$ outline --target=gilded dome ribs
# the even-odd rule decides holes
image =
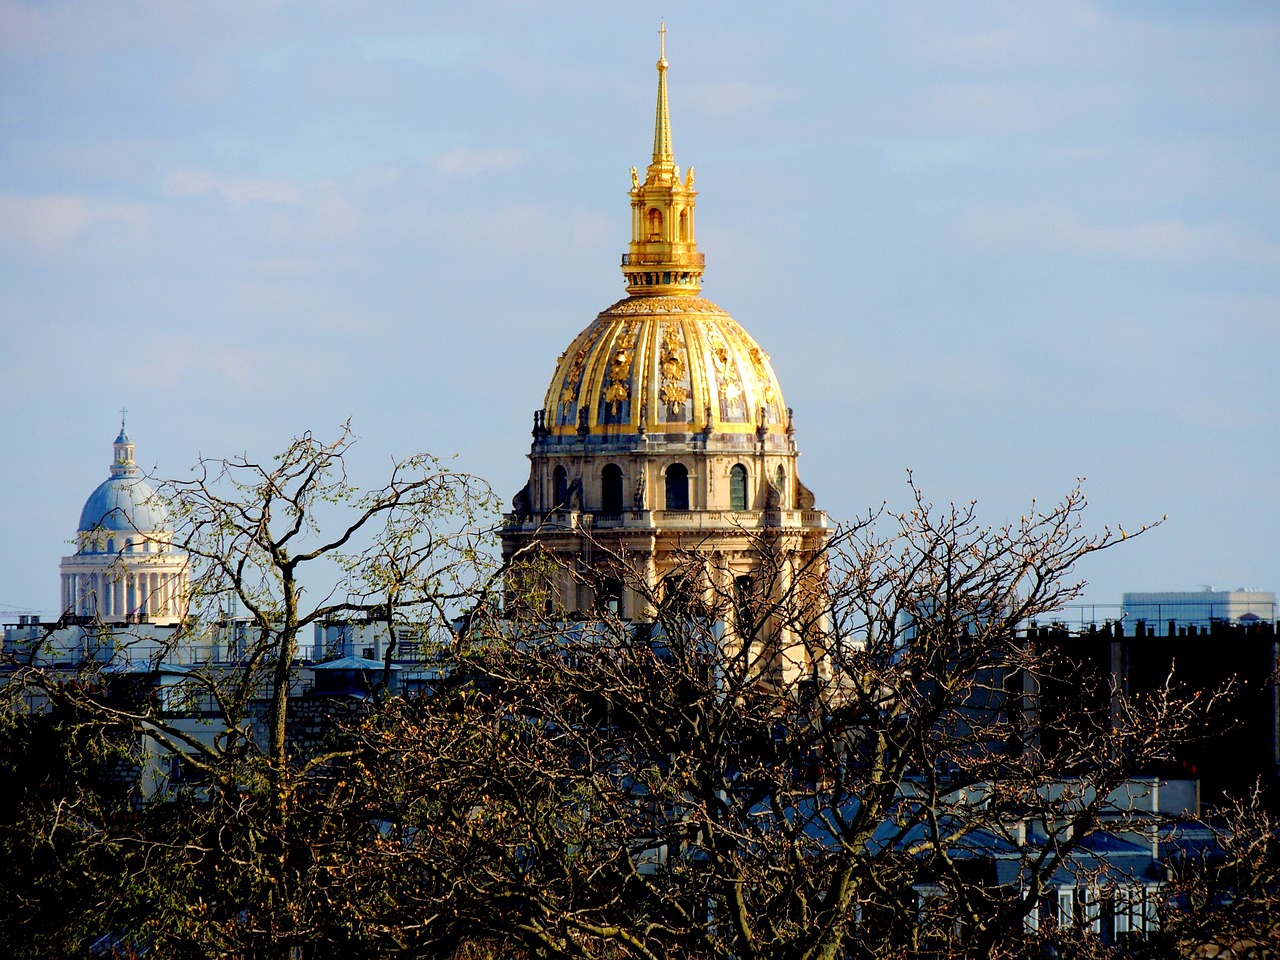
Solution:
[[[580,435],[583,411],[589,414],[586,425],[588,432],[664,433],[745,434],[757,431],[762,408],[767,434],[784,435],[786,426],[780,389],[766,354],[727,313],[703,297],[629,297],[601,313],[560,358],[544,412],[551,434]]]

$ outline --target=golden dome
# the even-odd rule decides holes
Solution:
[[[787,414],[780,387],[767,355],[746,331],[723,310],[704,298],[684,296],[632,296],[615,303],[596,318],[560,357],[544,403],[545,427],[550,435],[675,433],[734,434],[785,434]]]
[[[692,167],[683,179],[672,153],[667,91],[664,26],[662,54],[657,62],[658,88],[653,154],[642,184],[634,166],[631,171],[632,236],[621,264],[629,296],[603,311],[560,357],[535,430],[551,436],[664,434],[753,435],[765,439],[789,433],[789,416],[767,354],[729,314],[699,295],[704,258],[698,251],[694,234],[696,197]]]

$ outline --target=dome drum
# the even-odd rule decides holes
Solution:
[[[826,527],[825,514],[815,509],[813,495],[796,476],[794,453],[779,455],[763,451],[734,455],[675,449],[551,454],[535,457],[529,482],[517,497],[508,520],[508,527],[578,526],[588,514],[592,525],[634,525],[647,527],[685,521],[691,513],[700,514],[694,524],[713,527]]]

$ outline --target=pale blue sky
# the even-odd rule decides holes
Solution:
[[[1114,604],[1125,589],[1280,588],[1280,8],[1274,3],[810,3],[791,13],[766,3],[656,5],[478,0],[451,10],[432,3],[128,0],[0,1],[0,390],[10,456],[0,479],[0,609],[54,610],[58,567],[86,496],[105,475],[121,405],[145,466],[181,475],[200,454],[271,453],[304,429],[330,435],[349,416],[361,437],[355,473],[376,481],[393,457],[428,449],[488,478],[507,501],[526,479],[529,425],[561,349],[623,290],[617,264],[628,237],[627,171],[650,151],[658,17],[666,13],[676,161],[697,167],[705,295],[731,312],[770,353],[797,421],[804,479],[835,519],[905,500],[907,467],[936,502],[974,500],[993,523],[1058,496],[1084,475],[1094,527],[1170,518],[1161,529],[1086,566],[1091,601]]]

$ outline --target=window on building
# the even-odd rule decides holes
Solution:
[[[1037,904],[1024,916],[1024,931],[1028,933],[1034,933],[1039,929],[1040,915],[1040,905]]]
[[[1144,886],[1141,913],[1142,929],[1148,932],[1156,932],[1159,928],[1159,917],[1158,913],[1159,897],[1159,886],[1154,884],[1149,884]]]
[[[787,475],[784,467],[780,464],[777,468],[775,476],[775,485],[777,489],[781,508],[786,508],[788,503]]]
[[[678,463],[670,465],[667,469],[665,477],[665,506],[667,510],[683,511],[689,509],[689,480],[687,468],[683,465]]]
[[[732,467],[730,474],[730,508],[736,511],[747,510],[747,468],[741,464],[737,464]]]
[[[1057,892],[1058,907],[1057,918],[1059,926],[1065,929],[1074,925],[1075,915],[1075,892],[1073,887],[1060,887]]]
[[[1103,935],[1102,889],[1096,886],[1090,886],[1084,890],[1083,916],[1085,925],[1095,934]]]
[[[596,604],[598,612],[605,614],[611,614],[618,617],[624,616],[623,599],[623,585],[621,581],[615,578],[603,578],[598,584],[596,590]]]
[[[663,580],[662,607],[665,612],[680,617],[692,617],[701,614],[700,598],[695,583],[689,578],[680,574],[670,574]]]
[[[602,494],[602,513],[608,515],[620,515],[623,511],[623,477],[621,469],[615,464],[607,464],[603,469],[601,474]]]
[[[1140,888],[1132,888],[1123,884],[1115,889],[1113,900],[1114,932],[1117,937],[1123,936],[1141,929],[1140,912],[1138,916],[1139,923],[1135,924],[1134,907],[1140,910],[1141,902]]]
[[[560,510],[566,508],[568,501],[568,477],[567,472],[563,466],[556,466],[553,472],[553,510]]]

